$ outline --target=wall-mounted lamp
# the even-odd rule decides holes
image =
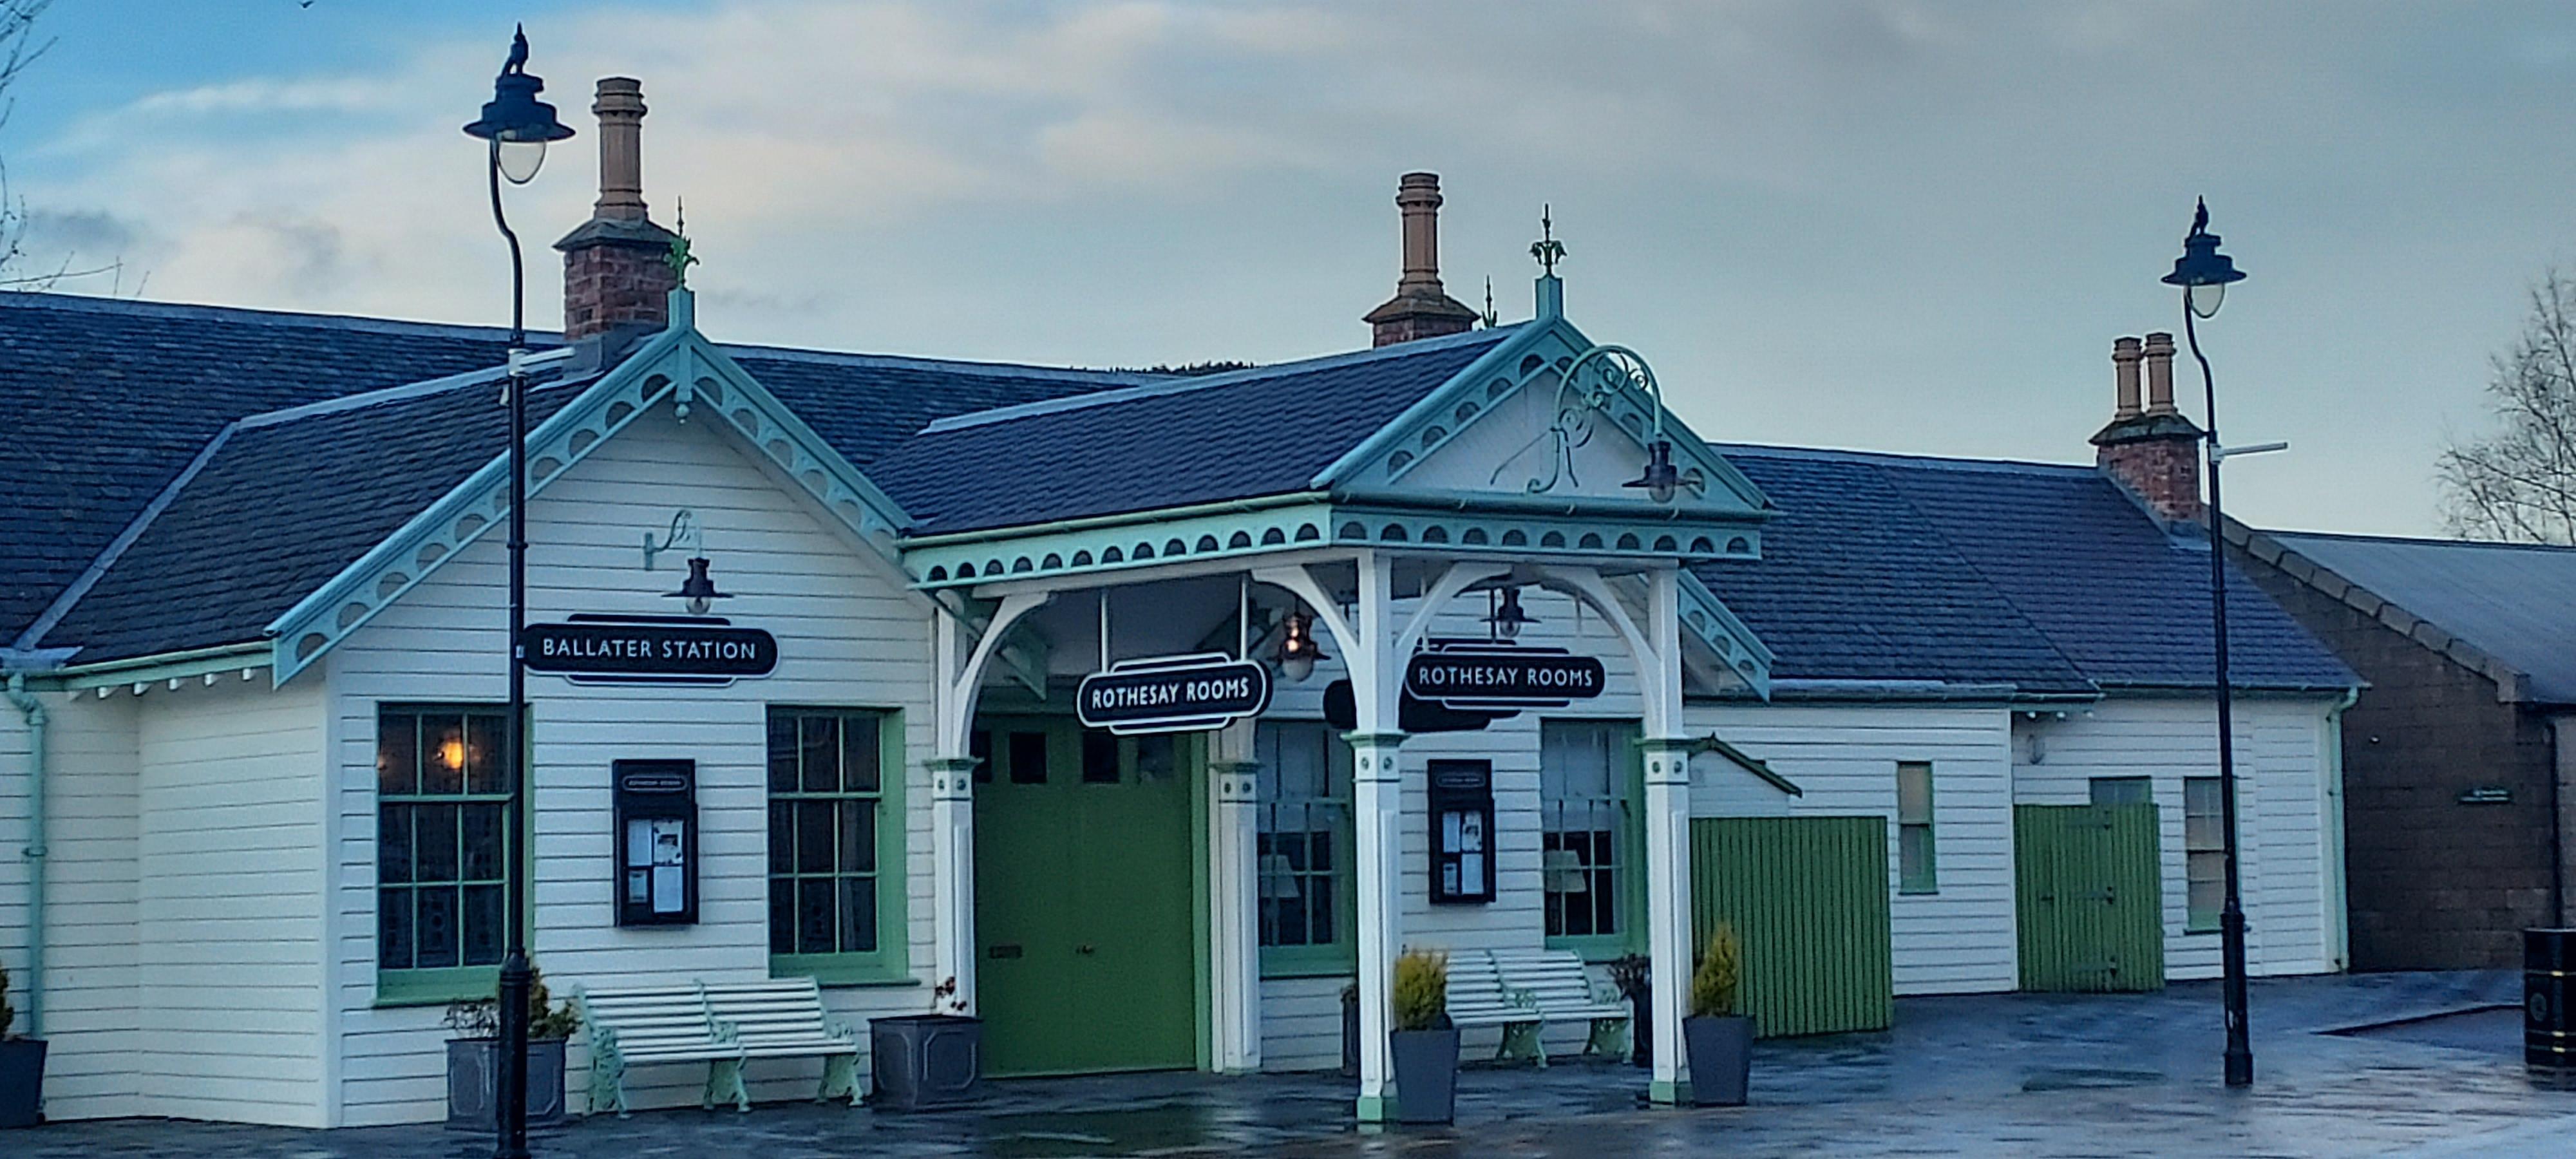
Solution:
[[[703,555],[703,534],[691,509],[679,509],[674,512],[664,538],[658,544],[652,532],[645,532],[643,536],[644,565],[646,570],[653,570],[656,557],[666,552],[685,548],[693,555]]]
[[[1303,681],[1311,675],[1317,661],[1330,659],[1313,636],[1313,617],[1301,607],[1284,615],[1282,623],[1282,635],[1275,657],[1281,674],[1290,681]]]
[[[1657,438],[1649,446],[1649,460],[1639,478],[1622,485],[1627,488],[1644,489],[1655,503],[1671,503],[1676,496],[1681,484],[1681,476],[1671,459],[1672,445],[1669,439]]]
[[[1539,622],[1538,618],[1527,613],[1520,603],[1520,591],[1517,587],[1497,588],[1498,596],[1485,620],[1494,638],[1500,640],[1515,639],[1525,625]]]
[[[706,615],[713,600],[731,598],[730,594],[717,589],[709,574],[710,561],[702,555],[688,560],[689,573],[679,590],[666,594],[671,597],[685,600],[687,609],[691,615]]]

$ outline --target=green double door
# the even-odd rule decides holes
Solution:
[[[1190,817],[1202,756],[1197,735],[1124,737],[1083,729],[1067,718],[979,718],[975,796],[976,930],[986,1072],[999,1076],[1190,1068],[1197,1062],[1196,876]]]
[[[2151,802],[2115,804],[2015,806],[2016,896],[2021,989],[2032,991],[2157,991],[2164,984],[2163,921],[2157,809]]]

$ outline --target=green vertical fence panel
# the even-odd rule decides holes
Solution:
[[[1892,1024],[1892,961],[1885,821],[1884,817],[1698,818],[1692,827],[1694,945],[1702,945],[1720,921],[1732,923],[1744,950],[1743,1005],[1762,1037],[1884,1029]]]
[[[2021,987],[2026,990],[2096,992],[2157,990],[2163,986],[2163,927],[2157,808],[2150,803],[2116,805],[2020,805],[2015,808],[2016,899]]]

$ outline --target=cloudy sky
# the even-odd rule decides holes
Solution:
[[[596,175],[587,90],[599,75],[638,75],[647,92],[646,197],[666,225],[685,196],[704,327],[721,340],[1086,365],[1299,357],[1358,346],[1396,274],[1395,176],[1422,167],[1445,177],[1444,270],[1454,295],[1525,317],[1539,206],[1549,202],[1568,248],[1569,313],[1597,340],[1637,346],[1656,365],[1677,410],[1708,438],[2075,461],[2110,411],[2110,340],[2179,324],[2175,299],[2160,285],[2198,194],[2250,278],[2207,332],[2231,441],[2296,444],[2230,470],[2231,509],[2260,524],[2425,534],[2440,528],[2430,464],[2447,434],[2480,431],[2488,356],[2513,336],[2531,280],[2576,255],[2576,6],[2166,3],[1116,3],[445,0],[60,0],[45,21],[56,48],[22,79],[0,149],[46,254],[124,266],[78,288],[163,299],[477,322],[506,321],[506,266],[485,212],[479,147],[462,135],[520,18],[566,120],[584,130],[512,204],[513,222],[542,242],[584,219]],[[550,256],[537,251],[530,316],[558,316]]]

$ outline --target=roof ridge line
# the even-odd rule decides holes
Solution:
[[[1824,459],[1896,466],[1918,466],[1995,472],[2030,469],[2069,473],[2098,474],[2098,466],[2079,463],[2062,463],[2022,459],[1940,455],[1926,453],[1733,442],[1713,442],[1708,445],[1720,455],[1739,453],[1808,459]]]
[[[243,429],[258,429],[306,419],[499,382],[507,376],[506,364],[352,394],[245,416],[235,421]],[[531,375],[531,390],[567,385],[579,379],[558,375],[541,381]],[[540,373],[560,359],[550,359],[536,368]],[[568,356],[571,349],[558,347]]]
[[[891,366],[927,370],[954,370],[962,368],[1012,372],[1014,377],[1049,379],[1102,380],[1113,383],[1143,385],[1181,376],[1144,371],[1058,366],[1002,361],[992,361],[732,343],[712,343],[732,357],[805,362]]]
[[[11,645],[12,650],[32,650],[84,598],[188,485],[207,466],[241,425],[238,419],[220,429],[197,454],[102,550],[98,556],[37,616]]]
[[[509,331],[504,327],[381,317],[368,315],[298,311],[245,306],[119,298],[47,291],[0,295],[0,307],[98,313],[242,320],[244,315],[280,326],[387,331],[437,337],[506,340]],[[548,330],[527,330],[527,338],[560,344],[560,332]]]
[[[1486,341],[1527,324],[1516,323],[1482,330],[1258,366],[1211,375],[1179,376],[1126,387],[948,416],[930,423],[916,434],[941,433],[984,426],[1023,418],[1206,389],[1217,389],[1266,378],[1324,370],[1384,358],[1403,357]]]
[[[2576,553],[2576,545],[2494,540],[2485,540],[2377,534],[2254,528],[2250,528],[2268,536],[2416,546],[2483,548],[2538,552],[2550,554]]]

